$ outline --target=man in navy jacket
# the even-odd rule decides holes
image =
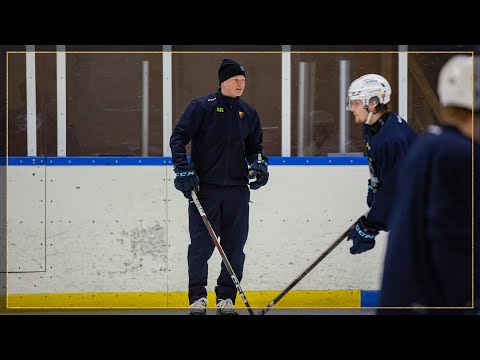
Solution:
[[[416,134],[407,123],[399,115],[388,110],[388,105],[392,92],[390,85],[385,78],[377,74],[367,74],[353,81],[348,90],[348,102],[347,109],[351,111],[357,124],[363,124],[363,134],[366,144],[366,153],[368,158],[370,175],[368,181],[367,204],[370,208],[368,216],[362,216],[348,235],[348,240],[352,240],[353,244],[349,251],[353,254],[358,254],[372,249],[375,244],[375,238],[381,230],[389,231],[390,226],[388,218],[392,209],[398,167],[410,147],[416,138]]]
[[[442,126],[431,125],[428,130],[412,147],[401,168],[396,192],[398,196],[392,216],[379,301],[379,307],[393,307],[398,309],[379,309],[376,313],[428,314],[479,313],[479,288],[480,246],[479,241],[480,207],[480,147],[478,130],[480,109],[480,57],[474,57],[473,100],[472,95],[472,55],[455,55],[445,63],[438,77],[438,92],[441,108]],[[472,114],[475,120],[476,137],[474,133]],[[472,204],[474,209],[474,219],[472,212]]]
[[[242,65],[230,59],[224,59],[219,67],[218,76],[220,87],[217,92],[192,100],[181,117],[171,136],[170,143],[174,168],[176,174],[175,187],[182,192],[187,199],[191,200],[191,189],[195,191],[204,210],[239,281],[242,279],[245,256],[243,250],[248,236],[250,189],[257,189],[265,185],[269,178],[267,157],[263,155],[263,132],[257,111],[240,98],[245,88],[246,74]],[[191,242],[188,249],[188,294],[190,306],[190,314],[205,314],[208,302],[206,289],[208,273],[208,261],[213,253],[215,245],[194,203],[190,200],[188,209],[189,217],[189,230]],[[217,315],[233,315],[237,314],[233,309],[236,299],[237,289],[223,262],[215,289],[217,301]],[[191,162],[187,160],[186,145],[191,142]],[[249,186],[249,178],[257,179]]]

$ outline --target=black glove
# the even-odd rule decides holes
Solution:
[[[379,231],[376,227],[371,225],[366,222],[365,216],[362,216],[358,221],[350,232],[347,240],[353,240],[353,245],[350,249],[350,254],[359,254],[363,252],[367,251],[371,249],[375,246],[375,237],[378,235]]]
[[[197,194],[199,190],[199,179],[196,173],[195,168],[193,163],[184,166],[178,165],[174,165],[174,170],[176,174],[176,177],[174,181],[175,188],[182,192],[187,199],[192,200],[191,194],[191,190],[194,189]]]
[[[248,171],[249,169],[248,176],[249,179],[258,179],[254,182],[250,183],[250,189],[255,190],[263,186],[267,183],[269,178],[268,167],[268,158],[259,153],[255,155],[248,159],[249,165]]]

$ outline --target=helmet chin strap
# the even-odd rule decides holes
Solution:
[[[368,125],[370,125],[371,117],[372,119],[373,114],[377,114],[380,110],[380,106],[377,110],[377,105],[379,104],[375,104],[375,105],[374,109],[378,111],[369,111],[367,119],[365,123]],[[364,108],[368,111],[368,107]]]
[[[365,124],[369,125],[372,117],[374,113],[375,112],[369,112],[367,119],[365,123]]]

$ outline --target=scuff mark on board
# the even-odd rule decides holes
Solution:
[[[164,228],[159,223],[149,227],[136,227],[130,231],[122,230],[119,237],[115,238],[118,244],[131,247],[128,253],[132,256],[123,261],[123,270],[114,272],[122,274],[143,270],[145,262],[159,265],[153,267],[152,272],[155,273],[166,271],[167,267],[167,247]]]

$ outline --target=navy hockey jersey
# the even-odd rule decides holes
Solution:
[[[363,124],[363,133],[366,143],[370,174],[370,180],[375,189],[375,193],[367,219],[368,223],[376,226],[378,229],[388,231],[389,229],[388,219],[392,206],[395,193],[395,184],[398,176],[397,171],[399,165],[417,136],[413,129],[409,126],[405,120],[395,113],[389,111],[373,125]]]
[[[478,276],[480,247],[478,240],[480,219],[479,212],[480,154],[478,142],[474,144],[475,173],[472,172],[472,139],[465,136],[457,128],[450,126],[431,126],[428,132],[413,145],[401,168],[397,190],[398,195],[392,215],[379,302],[379,306],[394,306],[411,307],[412,311],[417,307],[455,307],[472,306],[472,290],[473,286],[472,267],[472,246],[475,250],[474,260],[476,279],[475,296],[478,300],[479,280]],[[472,202],[475,198],[475,222],[472,218]],[[475,236],[472,238],[472,224],[475,224]],[[474,196],[472,196],[472,179],[474,179]]]

